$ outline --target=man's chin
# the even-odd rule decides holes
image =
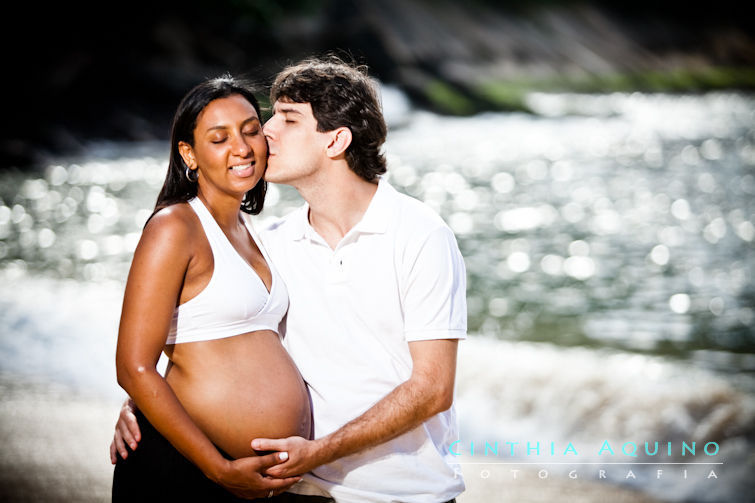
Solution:
[[[276,177],[274,173],[271,173],[269,166],[268,167],[263,175],[263,179],[267,182],[272,183],[279,183],[278,181],[278,177]]]
[[[287,180],[283,177],[280,176],[270,175],[266,172],[263,178],[266,182],[271,183],[288,185],[289,184]]]

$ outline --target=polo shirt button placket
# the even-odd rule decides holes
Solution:
[[[341,283],[346,281],[346,276],[344,271],[342,255],[338,252],[334,252],[331,258],[331,276],[334,282]]]

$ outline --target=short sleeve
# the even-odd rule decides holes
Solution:
[[[405,282],[402,291],[402,304],[404,315],[404,336],[407,342],[436,339],[466,339],[467,323],[466,290],[466,273],[465,266],[454,235],[449,227],[439,227],[430,233],[413,257],[409,257],[408,267],[404,268]]]

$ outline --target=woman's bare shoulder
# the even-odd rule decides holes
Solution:
[[[195,213],[187,203],[177,203],[161,209],[152,215],[143,230],[141,241],[145,244],[158,244],[162,247],[170,247],[181,244],[184,246],[192,241],[198,228],[198,220]]]
[[[191,208],[188,203],[178,203],[162,208],[153,214],[145,226],[144,231],[153,230],[159,232],[185,232],[190,231],[196,227],[197,221],[196,214]]]

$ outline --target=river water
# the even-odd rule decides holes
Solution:
[[[489,113],[467,118],[447,118],[410,108],[402,96],[386,86],[383,96],[391,132],[386,146],[391,184],[433,206],[454,229],[467,265],[470,337],[460,349],[457,408],[461,426],[459,453],[483,477],[512,479],[514,466],[531,466],[549,473],[629,486],[667,501],[746,501],[753,488],[755,459],[755,96],[733,92],[692,96],[631,94],[581,95],[534,94],[528,98],[536,114]],[[41,377],[85,393],[119,398],[113,359],[122,292],[130,258],[163,179],[168,155],[166,143],[102,143],[89,145],[84,156],[53,158],[43,170],[0,172],[0,369],[5,375]],[[297,194],[288,187],[271,186],[260,226],[302,204]]]

